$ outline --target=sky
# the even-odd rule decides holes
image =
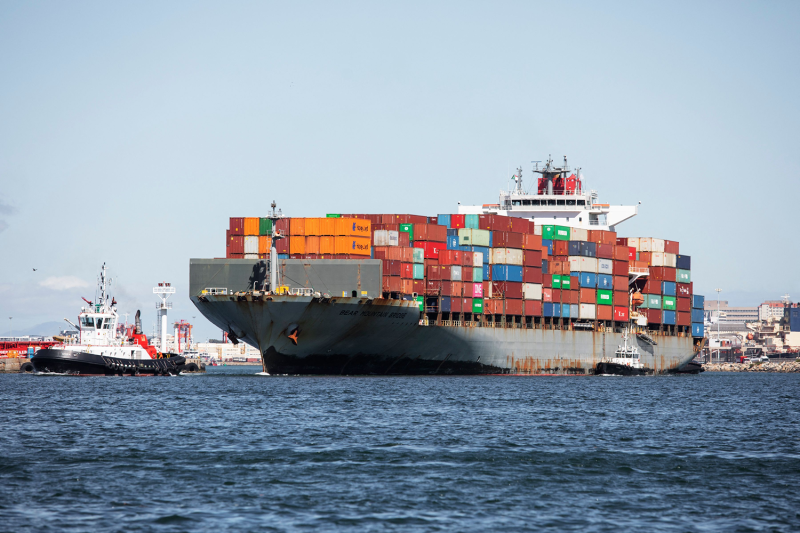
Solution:
[[[157,318],[152,287],[166,280],[177,288],[169,319],[194,322],[197,341],[220,336],[188,299],[189,258],[223,257],[229,216],[262,216],[273,199],[288,216],[323,216],[329,212],[384,212],[432,215],[457,211],[457,204],[494,203],[517,166],[531,185],[531,161],[567,156],[604,203],[639,205],[639,215],[617,227],[620,236],[651,236],[680,241],[681,253],[691,255],[695,293],[712,295],[717,287],[730,305],[752,305],[787,294],[800,301],[798,221],[794,204],[800,191],[798,70],[800,2],[236,2],[27,2],[8,0],[0,8],[0,335],[78,316],[82,296],[93,298],[97,273],[105,261],[113,280],[112,291],[123,313],[141,309],[148,334]]]

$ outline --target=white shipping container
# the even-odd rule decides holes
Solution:
[[[534,235],[542,236],[542,226],[540,225],[534,225]]]
[[[387,234],[388,238],[387,242],[387,246],[399,246],[399,231],[389,230],[387,230]]]
[[[542,285],[540,284],[525,283],[523,286],[523,298],[527,300],[542,300]]]
[[[575,241],[583,241],[588,242],[588,231],[584,229],[580,228],[571,228],[571,235],[570,240]]]
[[[506,249],[506,258],[505,256],[506,263],[504,264],[523,266],[523,251],[520,249],[512,249],[508,248],[510,249]]]
[[[580,272],[581,262],[581,256],[570,256],[569,259],[569,264],[570,272]]]
[[[666,253],[664,255],[664,266],[669,267],[676,268],[676,254]]]
[[[483,253],[481,252],[473,252],[473,257],[472,266],[475,267],[482,267],[483,265]]]
[[[245,253],[244,256],[245,259],[258,259],[258,254],[256,253]]]
[[[652,252],[659,252],[663,253],[665,250],[665,243],[663,239],[652,238]]]
[[[651,252],[651,257],[650,266],[665,266],[665,254],[662,252]]]
[[[462,267],[460,266],[451,266],[451,281],[461,281],[462,279]]]
[[[638,251],[640,251],[639,247],[640,245],[640,240],[639,238],[631,237],[633,238],[628,238],[628,246],[634,248]]]
[[[596,309],[595,304],[587,304],[583,303],[585,304],[580,304],[579,313],[579,319],[588,319],[593,320],[596,316]]]
[[[582,272],[597,273],[597,262],[598,262],[597,258],[585,257],[582,256],[580,262],[580,268],[577,272]]]
[[[639,246],[638,251],[647,252],[651,252],[652,250],[652,238],[640,238],[639,241]]]
[[[613,260],[607,259],[597,259],[597,273],[602,274],[613,274]]]
[[[244,254],[256,254],[256,259],[258,252],[258,236],[245,236],[244,241]]]
[[[387,246],[388,237],[387,234],[387,230],[374,230],[373,245],[376,246]]]
[[[489,264],[505,264],[506,250],[505,248],[490,248],[490,259]]]

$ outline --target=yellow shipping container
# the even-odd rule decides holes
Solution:
[[[331,236],[320,236],[320,243],[319,247],[320,251],[320,254],[335,254],[335,237]],[[330,226],[333,227],[333,225]]]
[[[259,235],[259,217],[246,217],[244,220],[244,235],[248,236]]]
[[[344,236],[365,237],[370,238],[371,234],[371,221],[364,219],[342,218],[335,219],[335,235],[340,236]]]
[[[305,236],[305,218],[289,218],[289,234],[293,236]]]
[[[335,239],[335,254],[341,254],[370,255],[370,241],[369,237],[337,236]]]
[[[305,236],[320,236],[320,218],[305,218]],[[311,253],[317,253],[315,252],[308,252]]]

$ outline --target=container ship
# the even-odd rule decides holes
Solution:
[[[521,168],[513,175],[514,187],[500,194],[499,203],[458,207],[458,213],[429,216],[402,214],[332,214],[316,218],[285,218],[273,203],[268,216],[231,218],[226,234],[226,258],[190,260],[190,295],[198,310],[224,332],[232,343],[244,342],[259,349],[264,371],[271,374],[363,375],[466,374],[593,374],[633,363],[639,373],[681,372],[703,347],[703,297],[693,293],[690,256],[681,253],[679,242],[650,237],[626,238],[618,236],[616,226],[637,214],[638,206],[615,206],[599,202],[597,192],[583,188],[580,172],[571,172],[566,161],[559,167],[550,160],[532,170],[537,175],[535,191],[524,191]],[[623,358],[636,353],[635,363]]]

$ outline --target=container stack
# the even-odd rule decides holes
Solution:
[[[402,214],[336,214],[321,218],[287,218],[276,221],[276,229],[287,237],[275,241],[278,257],[301,259],[355,259],[369,257],[382,260],[382,285],[385,298],[416,300],[428,317],[437,320],[486,321],[521,324],[540,323],[554,327],[591,324],[610,327],[629,323],[631,309],[647,317],[649,328],[703,337],[703,297],[693,294],[690,256],[680,255],[678,242],[652,238],[618,238],[616,232],[536,224],[526,219],[489,214],[443,214],[436,217]],[[270,219],[231,218],[227,238],[227,257],[264,258],[269,254]],[[631,294],[640,292],[645,302],[632,304]]]

